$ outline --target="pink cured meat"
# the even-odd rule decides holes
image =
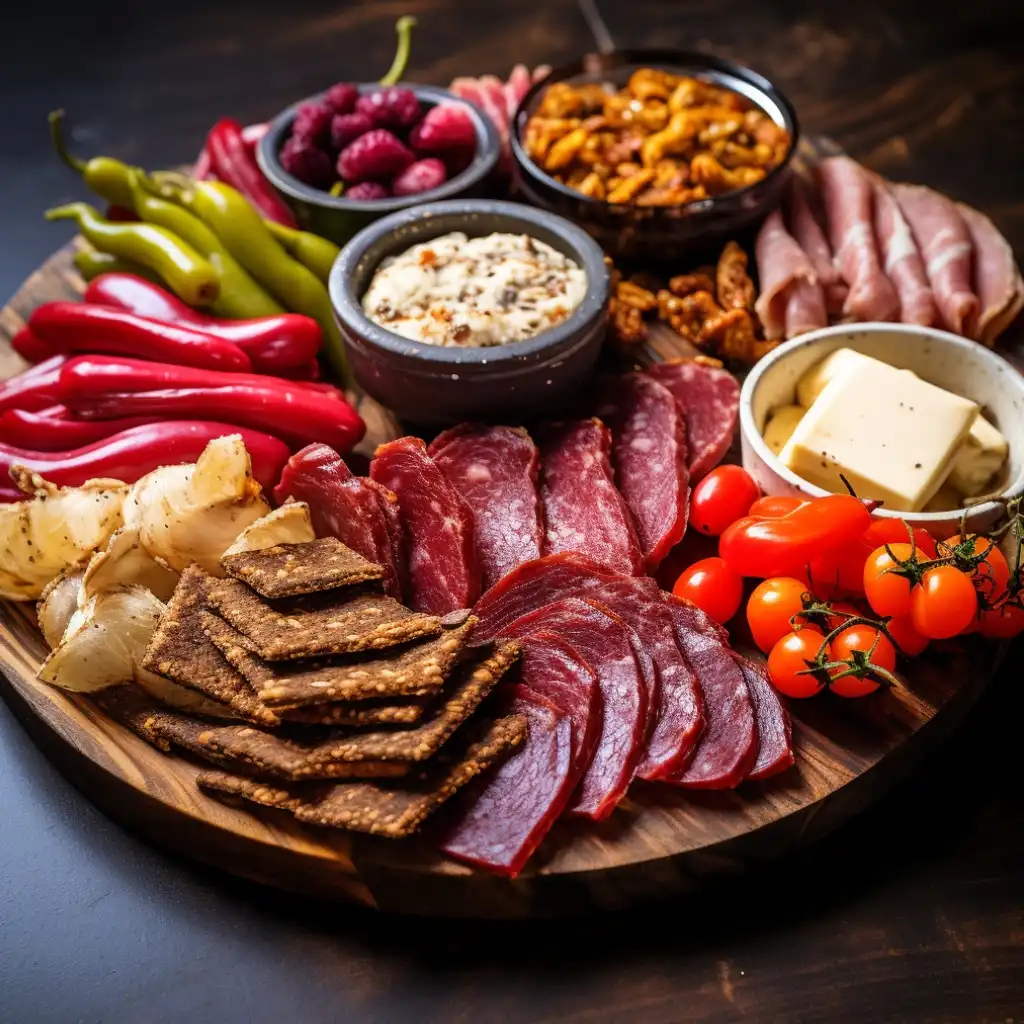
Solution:
[[[794,176],[789,198],[789,231],[809,260],[819,283],[824,289],[826,309],[828,313],[840,313],[849,290],[835,266],[830,244],[808,200],[806,183]]]
[[[704,727],[703,699],[699,681],[680,649],[671,610],[654,579],[618,575],[575,553],[561,553],[524,565],[486,593],[473,610],[479,621],[473,633],[474,642],[482,642],[504,633],[516,620],[550,603],[575,596],[593,599],[612,611],[634,630],[655,664],[659,684],[656,697],[651,701],[655,717],[636,774],[648,780],[680,769],[691,758]]]
[[[541,439],[541,497],[546,525],[544,554],[575,550],[619,572],[638,574],[643,571],[643,558],[633,518],[626,501],[616,488],[610,458],[611,434],[600,420],[591,419],[551,425]]]
[[[780,698],[769,680],[765,664],[736,656],[752,701],[755,714],[759,744],[756,759],[747,776],[751,780],[767,778],[789,768],[794,762],[791,720]]]
[[[647,572],[652,572],[682,538],[686,530],[689,502],[689,476],[684,421],[672,394],[650,376],[640,373],[629,373],[607,380],[597,413],[612,431],[612,457],[617,485],[633,515]]]
[[[953,201],[932,189],[922,186],[894,183],[889,186],[912,231],[923,258],[926,271],[944,327],[952,332],[972,337],[977,328],[979,301],[973,290],[973,243],[968,227]]]
[[[902,322],[930,327],[936,323],[938,312],[918,246],[897,202],[884,181],[874,178],[874,229],[885,272],[894,286],[900,301],[900,318]]]
[[[810,259],[786,228],[780,212],[776,209],[767,217],[757,235],[755,252],[761,289],[755,308],[770,341],[828,325],[824,290],[818,279]]]
[[[502,635],[528,639],[534,633],[555,632],[569,643],[592,666],[598,677],[603,709],[600,735],[592,758],[569,804],[569,813],[601,821],[610,814],[626,792],[642,753],[647,727],[647,686],[653,670],[634,633],[609,610],[590,600],[570,598],[551,603],[516,620],[503,630]]]
[[[527,738],[522,747],[492,772],[475,781],[461,797],[455,810],[457,820],[440,835],[440,847],[448,855],[505,876],[516,877],[563,810],[572,792],[574,777],[571,754],[572,730],[569,718],[563,715],[543,696],[524,686],[510,686],[506,698],[509,711],[526,716],[528,724]]]
[[[883,271],[875,240],[873,220],[873,193],[871,180],[860,165],[848,157],[830,157],[819,165],[823,199],[827,216],[829,237],[837,265],[850,289],[842,310],[846,316],[858,321],[895,320],[899,313],[899,299],[893,286]]]
[[[439,615],[471,606],[480,593],[480,573],[473,541],[473,517],[471,509],[428,456],[425,443],[420,438],[406,437],[379,446],[370,467],[371,478],[395,494],[399,502],[407,561],[410,608]]]
[[[993,345],[998,336],[1009,326],[1024,306],[1024,282],[1015,260],[1012,248],[990,219],[979,211],[964,204],[956,204],[970,232],[975,251],[973,288],[980,301],[980,313],[975,336],[987,345]]]
[[[669,390],[680,407],[686,426],[690,482],[691,486],[704,476],[720,462],[730,447],[735,433],[739,408],[740,389],[736,378],[719,364],[699,358],[655,364],[644,371]]]
[[[450,483],[468,503],[473,512],[476,553],[481,566],[483,587],[488,587],[522,563],[539,557],[543,540],[542,515],[537,487],[538,461],[537,449],[524,429],[511,427],[462,424],[439,435],[428,448],[429,454]]]
[[[401,600],[400,553],[395,550],[388,524],[385,502],[394,503],[394,495],[377,488],[372,481],[355,477],[337,452],[324,444],[312,444],[292,456],[286,465],[274,493],[275,500],[281,504],[289,498],[309,505],[313,529],[318,537],[333,536],[366,558],[383,566],[385,570],[384,588],[389,595]]]

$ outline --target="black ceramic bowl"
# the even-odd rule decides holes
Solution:
[[[423,205],[388,216],[364,229],[344,247],[333,267],[329,282],[331,299],[356,380],[367,393],[409,422],[434,426],[472,419],[513,422],[535,415],[558,413],[561,403],[579,388],[594,367],[605,334],[610,281],[600,248],[584,231],[558,216],[515,203],[490,200],[459,200]],[[587,274],[587,292],[582,302],[564,322],[531,338],[498,346],[471,348],[443,347],[411,340],[378,326],[365,315],[360,302],[382,260],[420,243],[456,230],[475,238],[496,232],[528,234],[572,258]]]
[[[292,124],[300,107],[321,99],[323,94],[299,101],[274,118],[257,147],[257,161],[263,173],[292,209],[301,227],[343,245],[360,229],[383,216],[427,202],[482,194],[486,180],[498,160],[500,144],[496,130],[490,120],[473,105],[442,88],[405,83],[398,84],[415,92],[423,107],[431,107],[444,103],[455,103],[464,107],[472,119],[476,133],[477,147],[473,161],[465,170],[446,181],[441,187],[415,195],[370,201],[349,200],[309,186],[285,171],[279,160],[279,153],[290,134]],[[358,85],[361,94],[371,93],[381,87],[375,82]]]
[[[742,65],[698,52],[653,49],[616,51],[608,54],[589,54],[574,64],[556,70],[532,86],[515,113],[511,138],[518,183],[524,197],[533,204],[558,213],[583,226],[611,256],[625,260],[670,261],[698,255],[756,227],[779,202],[791,172],[791,162],[799,140],[799,126],[793,105],[767,79]],[[529,157],[522,142],[527,121],[536,110],[547,87],[558,81],[609,83],[621,88],[635,69],[649,67],[700,78],[744,95],[790,134],[791,142],[786,158],[761,181],[752,186],[674,207],[638,207],[631,204],[613,204],[585,196],[554,179]]]

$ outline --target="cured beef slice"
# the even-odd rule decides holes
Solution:
[[[354,476],[339,454],[325,444],[311,444],[291,457],[283,470],[280,482],[273,493],[279,504],[290,498],[307,503],[309,507],[313,528],[318,537],[334,537],[371,562],[383,567],[385,593],[397,599],[402,600],[400,552],[396,552],[386,515],[382,497],[371,482]]]
[[[975,336],[987,345],[993,345],[999,334],[1008,327],[1024,306],[1024,283],[1014,258],[1012,247],[987,216],[963,203],[956,205],[968,228],[974,247],[974,265],[973,288],[979,299],[981,309]]]
[[[650,695],[653,721],[636,773],[642,778],[653,779],[679,770],[690,761],[704,727],[703,697],[698,675],[682,653],[670,605],[654,580],[615,574],[575,553],[561,553],[523,566],[485,594],[474,611],[479,621],[472,635],[474,642],[483,642],[505,632],[516,620],[550,603],[571,597],[589,598],[610,609],[634,630],[655,664],[658,680],[657,693]]]
[[[510,712],[523,716],[528,722],[527,737],[523,747],[492,773],[476,781],[461,795],[454,822],[442,832],[440,847],[448,855],[505,876],[516,877],[564,808],[571,795],[575,781],[572,762],[572,726],[568,717],[560,713],[546,698],[524,686],[510,687],[508,704]]]
[[[689,477],[684,420],[672,394],[650,376],[640,373],[630,373],[608,379],[603,388],[598,415],[612,431],[612,457],[617,485],[633,515],[647,572],[653,572],[672,548],[681,540],[686,530],[689,502]]]
[[[624,795],[642,754],[647,727],[649,669],[645,674],[643,652],[633,632],[608,610],[591,601],[572,598],[553,602],[514,621],[504,628],[501,635],[523,638],[526,647],[534,633],[557,632],[595,669],[603,703],[601,731],[593,757],[570,802],[569,812],[598,820],[608,817]]]
[[[782,771],[794,764],[794,755],[792,747],[792,730],[790,717],[768,677],[765,663],[736,656],[753,704],[759,741],[757,756],[748,774],[747,779],[763,779]]]
[[[483,587],[489,587],[520,564],[540,556],[543,539],[542,512],[537,488],[538,454],[533,442],[523,428],[462,424],[439,435],[428,448],[430,456],[452,486],[466,500],[473,514],[475,548],[481,569]]]
[[[729,449],[736,429],[739,407],[740,388],[736,378],[717,361],[698,357],[692,360],[682,360],[651,365],[646,372],[670,391],[678,404],[685,420],[691,486],[719,463]]]
[[[643,556],[632,515],[626,501],[615,485],[610,457],[611,433],[598,418],[555,424],[547,429],[540,444],[542,471],[541,497],[546,524],[544,554],[575,550],[618,572],[635,575],[643,571]]]
[[[399,503],[407,561],[410,606],[417,610],[441,615],[471,606],[480,593],[481,576],[474,543],[474,522],[471,508],[428,455],[425,443],[420,438],[406,437],[379,446],[370,467],[370,478],[396,494]]]

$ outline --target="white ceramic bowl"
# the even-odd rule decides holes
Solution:
[[[794,403],[796,382],[807,370],[838,348],[851,348],[917,374],[920,378],[977,402],[1009,442],[1008,460],[992,491],[1010,497],[1024,493],[1024,378],[1007,360],[976,342],[938,330],[892,323],[867,323],[835,326],[811,332],[779,346],[759,362],[747,376],[741,392],[740,419],[743,464],[767,494],[823,495],[829,493],[794,474],[771,451],[761,436],[769,414],[779,406]],[[926,529],[938,538],[958,531],[963,511],[905,513],[880,509],[876,515],[901,518]],[[999,517],[1000,505],[991,501],[971,507],[967,518],[975,530],[991,525]]]

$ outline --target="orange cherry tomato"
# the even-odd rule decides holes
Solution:
[[[897,616],[909,614],[911,604],[911,580],[890,571],[898,566],[883,545],[871,552],[864,565],[863,574],[864,592],[873,611],[879,616]],[[898,560],[903,561],[911,557],[913,549],[909,543],[888,545]]]
[[[785,634],[772,648],[768,658],[768,670],[773,686],[788,697],[803,698],[813,696],[825,688],[820,681],[806,671],[824,646],[824,638],[815,630],[806,629]]]
[[[802,595],[808,591],[806,583],[792,577],[775,577],[763,581],[754,589],[748,601],[746,611],[748,624],[755,642],[762,651],[768,653],[784,635],[794,631],[794,625],[790,620],[803,609]]]
[[[925,650],[930,642],[928,638],[917,632],[909,616],[898,616],[893,618],[888,622],[887,627],[901,653],[909,657],[916,657]]]
[[[752,504],[759,499],[761,491],[758,485],[746,470],[737,465],[722,465],[711,471],[696,484],[691,495],[689,522],[698,531],[709,536],[719,536],[735,521],[747,515]]]
[[[808,502],[804,499],[785,495],[766,495],[756,500],[750,507],[747,514],[753,517],[768,518],[777,518],[789,514]]]
[[[829,632],[839,627],[852,616],[861,616],[863,612],[851,603],[839,601],[830,603],[834,613],[828,616],[826,624]]]
[[[979,631],[984,637],[1006,639],[1013,638],[1024,632],[1024,610],[1016,605],[1005,604],[1000,607],[981,611],[980,617]]]
[[[695,562],[680,574],[673,588],[673,594],[697,605],[716,621],[723,624],[730,620],[737,612],[742,601],[743,591],[743,579],[720,557],[710,557]]]
[[[913,627],[918,633],[931,639],[941,639],[955,636],[967,629],[978,610],[977,597],[971,577],[952,565],[943,565],[927,571],[921,583],[913,588],[911,599],[911,619]]]
[[[835,637],[831,644],[832,661],[850,660],[853,651],[872,652],[870,656],[871,663],[890,672],[894,671],[896,662],[896,652],[889,640],[876,629],[865,625],[855,625],[844,630]],[[833,681],[829,688],[836,694],[850,698],[863,696],[878,689],[882,681],[871,675],[861,677],[850,675]]]
[[[940,554],[945,554],[965,542],[973,542],[971,554],[984,556],[972,574],[972,580],[979,596],[990,605],[996,604],[1005,598],[1010,572],[1006,559],[999,547],[990,538],[973,534],[952,536],[948,541],[940,542],[939,549]]]
[[[809,574],[815,594],[826,600],[838,595],[861,595],[865,592],[863,583],[865,562],[871,550],[862,540],[854,540],[849,545],[822,552],[813,557],[809,564]]]

